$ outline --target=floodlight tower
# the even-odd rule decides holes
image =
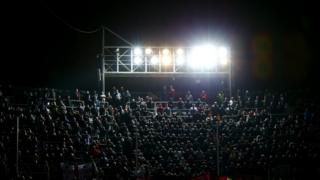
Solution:
[[[154,46],[147,47],[135,46],[110,30],[104,27],[102,33],[102,48],[101,67],[102,93],[105,93],[106,82],[105,77],[182,77],[186,77],[194,75],[227,75],[229,83],[229,95],[231,96],[232,89],[231,62],[230,50],[222,45],[215,45],[207,44],[191,47],[170,47]],[[128,44],[130,46],[107,46],[105,42],[105,30],[111,33]]]

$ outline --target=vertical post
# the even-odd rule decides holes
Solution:
[[[119,56],[120,58],[119,53],[120,49],[118,47],[116,50],[116,69],[118,73],[119,71],[119,63],[120,59]]]
[[[131,71],[129,72],[133,72],[133,62],[134,58],[133,55],[133,51],[131,47],[130,52],[131,59],[130,63]]]
[[[17,119],[16,124],[17,122],[16,129],[16,175],[19,176],[19,117],[17,117]]]
[[[230,59],[229,62],[229,95],[231,99],[232,93],[232,64]]]
[[[162,72],[161,67],[162,69],[161,65],[162,61],[161,62],[162,57],[161,54],[161,50],[159,47],[158,52],[158,56],[159,60],[158,58],[159,64],[159,72]]]
[[[172,52],[172,56],[173,70],[174,74],[176,71],[176,51],[175,53],[173,49]]]
[[[216,157],[217,159],[217,175],[220,176],[220,167],[219,152],[219,129],[220,119],[220,115],[218,115],[216,121],[216,133],[217,149]]]
[[[143,49],[143,58],[142,58],[145,64],[145,72],[147,72],[148,65],[147,56],[144,54],[145,50],[145,49]]]
[[[104,44],[105,38],[105,28],[106,27],[102,26],[102,49],[101,64],[102,68],[101,66],[102,84],[102,92],[105,96],[105,48],[104,50],[105,46],[105,42]]]

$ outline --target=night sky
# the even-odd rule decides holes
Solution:
[[[99,28],[104,25],[134,44],[142,46],[191,46],[198,43],[221,41],[232,49],[232,60],[234,64],[234,75],[239,86],[248,84],[255,85],[260,84],[294,86],[314,86],[313,80],[316,80],[318,40],[318,33],[316,29],[316,5],[305,2],[274,2],[270,1],[244,2],[227,0],[223,1],[127,1],[84,1],[74,0],[64,1],[42,0],[20,2],[16,1],[2,6],[2,46],[4,53],[1,59],[1,76],[0,83],[26,87],[91,88],[97,88],[97,69],[98,63],[97,54],[101,52],[101,31],[91,34],[81,33],[67,26],[66,23],[84,31],[91,31]],[[121,45],[109,33],[107,37],[109,45]]]

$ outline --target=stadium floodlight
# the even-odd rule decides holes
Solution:
[[[146,48],[145,50],[145,54],[149,55],[152,54],[152,49],[150,48]]]
[[[180,48],[176,50],[176,54],[175,59],[177,65],[183,65],[185,62],[185,58],[183,49]]]
[[[163,53],[164,56],[168,56],[170,53],[169,49],[163,49],[162,53]]]
[[[196,69],[210,69],[216,66],[217,62],[216,53],[216,48],[212,45],[202,45],[204,46],[199,46],[192,48],[190,56],[188,58],[188,63],[191,68]]]
[[[171,57],[169,56],[163,56],[162,59],[162,63],[165,65],[170,65],[171,63]]]
[[[184,53],[183,49],[179,48],[178,50],[177,48],[176,54],[179,56],[183,55]]]
[[[170,65],[171,63],[171,55],[169,49],[166,48],[162,50],[162,56],[161,60],[163,65]]]
[[[159,59],[155,54],[153,57],[152,55],[151,62],[150,60],[151,65],[157,65],[159,63]]]
[[[183,56],[177,56],[176,59],[176,64],[179,65],[183,65],[185,62],[185,57]]]
[[[226,47],[220,47],[218,50],[218,56],[220,64],[223,66],[227,65],[229,61],[229,53]]]
[[[134,57],[134,64],[137,65],[141,65],[143,61],[142,58],[143,57],[138,56],[136,57]]]
[[[142,51],[141,48],[137,47],[134,49],[134,55],[138,56],[142,55]]]
[[[200,64],[201,65],[199,61],[198,62],[198,57],[200,54],[200,49],[199,47],[195,47],[191,49],[191,52],[188,57],[188,64],[191,68],[196,69],[200,68]]]

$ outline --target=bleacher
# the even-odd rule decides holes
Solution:
[[[261,92],[237,91],[236,97],[227,97],[219,91],[216,96],[204,100],[195,96],[195,100],[189,101],[182,96],[178,96],[155,100],[149,96],[144,97],[125,94],[128,90],[122,91],[113,88],[104,96],[100,96],[97,92],[81,91],[65,91],[45,88],[39,89],[18,89],[1,87],[0,91],[1,137],[0,155],[3,177],[10,179],[14,178],[23,179],[132,179],[140,178],[159,179],[167,178],[182,179],[190,179],[195,177],[214,179],[218,174],[235,177],[278,178],[286,178],[299,177],[301,172],[315,172],[320,169],[317,163],[319,159],[319,106],[317,102],[318,98],[311,98],[302,91],[299,95],[293,95],[288,92],[277,92],[265,91]],[[282,167],[288,168],[290,173],[281,174],[277,172]]]

